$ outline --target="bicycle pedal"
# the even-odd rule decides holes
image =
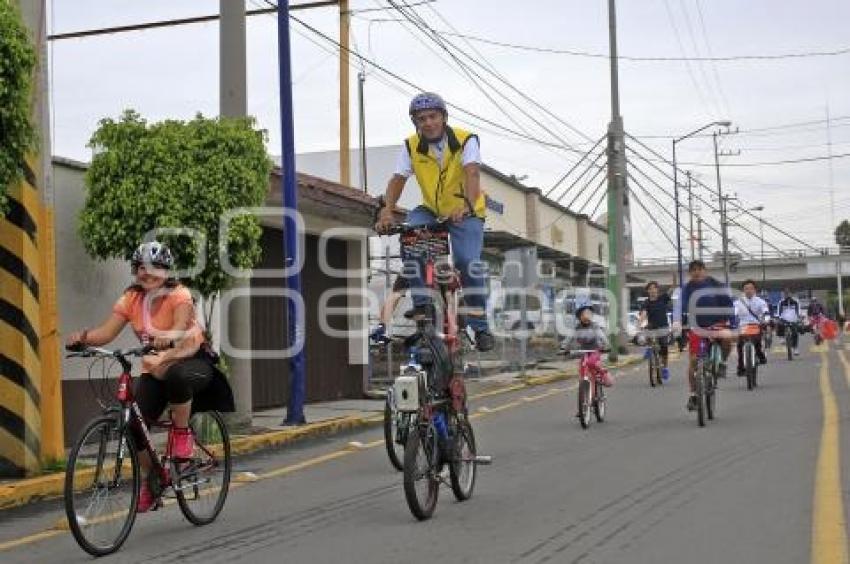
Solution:
[[[473,460],[476,465],[491,465],[493,462],[493,457],[489,455],[476,455]]]

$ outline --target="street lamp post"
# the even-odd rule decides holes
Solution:
[[[731,121],[726,120],[722,121],[714,121],[703,126],[683,136],[673,139],[672,143],[674,178],[674,198],[676,229],[678,277],[680,290],[683,285],[683,271],[682,252],[679,201],[678,169],[677,164],[676,145],[681,142],[715,125],[727,128],[731,125]]]

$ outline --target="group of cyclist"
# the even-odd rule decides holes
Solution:
[[[759,296],[756,281],[746,280],[741,286],[741,295],[735,300],[726,286],[707,274],[705,263],[695,259],[688,267],[689,280],[682,289],[680,298],[672,308],[670,294],[660,292],[658,283],[653,281],[645,285],[646,295],[639,312],[639,322],[644,334],[657,339],[665,380],[669,375],[669,341],[673,334],[685,335],[690,354],[688,367],[689,395],[686,408],[690,411],[696,408],[695,381],[696,354],[701,339],[708,337],[720,342],[722,354],[719,377],[725,377],[733,342],[737,343],[737,376],[745,376],[743,347],[746,341],[752,341],[755,347],[757,362],[762,365],[767,363],[765,348],[765,332],[777,329],[789,340],[795,356],[799,355],[798,340],[803,318],[800,303],[788,287],[784,291],[784,296],[777,306],[775,313],[767,302]],[[823,305],[813,296],[808,307],[807,314],[815,332],[826,317]],[[672,327],[668,316],[672,309]]]

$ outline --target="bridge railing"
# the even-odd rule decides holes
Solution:
[[[765,261],[795,260],[827,256],[850,255],[850,248],[825,247],[817,250],[809,249],[766,250],[764,254],[759,253],[729,253],[728,257],[730,262],[746,261],[751,262],[760,262],[763,256]],[[677,257],[651,257],[647,258],[638,258],[633,261],[632,266],[638,268],[664,267],[677,264]],[[722,254],[715,253],[704,259],[709,267],[722,264]],[[683,258],[685,265],[689,262],[688,258]]]

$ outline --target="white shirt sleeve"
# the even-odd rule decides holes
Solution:
[[[405,178],[409,178],[413,172],[411,159],[406,144],[402,144],[401,150],[398,153],[395,171],[394,173]]]
[[[480,146],[477,137],[470,137],[467,141],[463,149],[462,161],[462,165],[465,166],[469,164],[481,164],[482,160],[481,161]]]

